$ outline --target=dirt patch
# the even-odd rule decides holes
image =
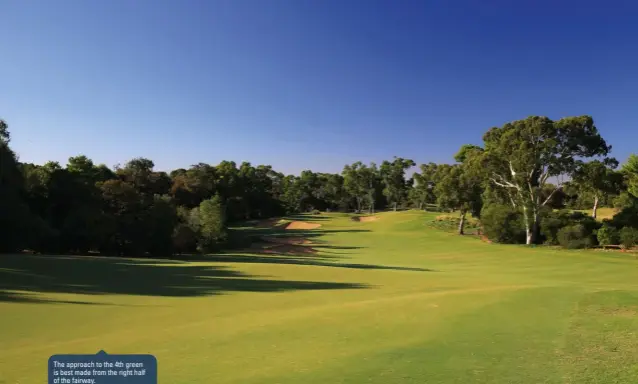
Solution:
[[[492,242],[490,239],[483,235],[479,235],[481,240],[484,242],[489,243],[491,244]]]
[[[377,216],[355,216],[357,217],[352,217],[351,220],[357,222],[370,222],[379,220],[379,217]]]
[[[618,308],[604,308],[600,311],[607,315],[622,317],[633,318],[637,315],[638,315],[638,307],[632,306],[628,307]]]
[[[287,230],[304,230],[315,229],[321,227],[321,224],[312,223],[300,221],[293,221],[288,224],[285,228]]]

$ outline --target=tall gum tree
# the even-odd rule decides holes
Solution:
[[[506,191],[509,200],[513,207],[522,211],[526,229],[526,244],[533,244],[537,242],[540,222],[541,209],[550,201],[555,192],[562,188],[564,179],[572,176],[583,163],[583,159],[607,155],[612,149],[601,136],[591,116],[566,117],[556,121],[540,116],[531,116],[525,119],[508,123],[500,127],[490,128],[483,137],[484,149],[482,156],[482,166],[490,182]],[[554,179],[554,188],[545,199],[542,193],[550,178]]]

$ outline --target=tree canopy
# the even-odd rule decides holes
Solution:
[[[95,164],[88,156],[81,154],[69,158],[66,164],[50,162],[40,165],[20,162],[10,147],[10,136],[8,124],[0,119],[0,232],[5,240],[0,243],[0,252],[12,252],[27,249],[43,252],[84,254],[90,252],[117,255],[164,255],[197,251],[206,252],[218,249],[229,238],[228,223],[313,211],[369,211],[404,208],[429,209],[434,204],[440,209],[458,212],[459,223],[458,232],[463,235],[466,213],[479,217],[483,211],[489,213],[490,232],[498,232],[502,222],[523,224],[527,244],[543,241],[542,225],[550,226],[568,216],[552,217],[553,209],[590,207],[594,217],[600,204],[609,206],[614,202],[633,209],[638,196],[638,156],[632,155],[618,172],[616,160],[608,157],[611,148],[602,137],[590,116],[567,117],[556,121],[540,116],[532,116],[489,129],[484,135],[482,146],[471,144],[462,145],[450,164],[428,162],[411,175],[414,160],[398,157],[377,164],[359,161],[346,165],[340,174],[303,171],[295,176],[275,171],[272,166],[226,160],[215,164],[200,163],[167,172],[155,169],[153,160],[142,157],[134,158],[112,169],[103,164]],[[498,238],[519,239],[517,230],[510,227],[508,234],[496,234]],[[633,211],[625,211],[618,220],[631,216]]]
[[[484,144],[483,163],[487,178],[494,184],[505,191],[513,207],[522,209],[527,235],[527,244],[536,243],[540,222],[540,209],[548,203],[555,192],[562,188],[565,177],[572,177],[585,159],[600,156],[605,156],[610,152],[611,148],[600,135],[591,116],[568,117],[556,121],[540,116],[532,116],[525,119],[508,123],[500,127],[490,128],[483,137]],[[555,188],[545,199],[541,200],[541,193],[551,177],[556,179]]]

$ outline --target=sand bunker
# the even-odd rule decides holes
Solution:
[[[358,216],[350,218],[354,221],[359,222],[368,222],[375,221],[379,220],[379,217],[375,216]]]
[[[286,227],[287,230],[304,230],[315,229],[321,227],[321,224],[312,223],[300,221],[294,221],[289,223]]]

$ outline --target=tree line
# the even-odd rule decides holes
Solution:
[[[382,209],[438,207],[459,213],[459,233],[463,234],[466,214],[480,218],[486,234],[495,241],[533,243],[558,241],[556,232],[571,230],[571,237],[588,236],[596,243],[601,226],[559,210],[591,208],[594,218],[598,207],[617,204],[626,219],[605,223],[602,232],[610,234],[610,242],[617,241],[622,231],[638,227],[631,219],[638,190],[638,159],[634,155],[619,171],[617,161],[609,156],[612,147],[603,140],[590,116],[569,117],[554,121],[546,117],[534,116],[489,129],[483,136],[483,145],[462,145],[452,164],[422,164],[412,175],[408,171],[417,165],[413,160],[397,157],[379,164],[357,162],[345,166],[340,174],[304,171],[299,175],[286,175],[267,165],[223,161],[216,165],[202,163],[169,172],[156,171],[152,159],[136,158],[113,168],[96,164],[84,155],[72,156],[64,166],[54,161],[39,165],[20,162],[10,147],[10,135],[7,123],[0,119],[0,229],[3,239],[0,243],[0,252],[34,251],[52,253],[163,256],[179,252],[209,252],[224,246],[228,239],[227,224],[237,221],[266,218],[301,212],[322,211],[342,211],[371,212]],[[563,223],[556,230],[556,221]]]

